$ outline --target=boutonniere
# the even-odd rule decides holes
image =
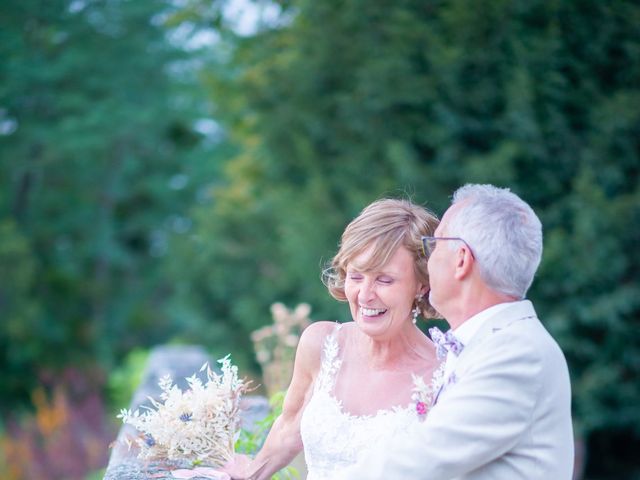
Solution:
[[[433,404],[437,393],[438,393],[442,386],[444,375],[445,362],[441,362],[437,369],[432,374],[431,380],[428,385],[422,377],[412,374],[413,383],[414,385],[411,398],[414,403],[416,412],[420,419],[424,418]]]

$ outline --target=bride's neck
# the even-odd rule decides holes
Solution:
[[[408,361],[413,357],[417,359],[421,357],[419,335],[422,335],[416,327],[412,326],[410,328],[415,330],[415,333],[409,330],[403,331],[398,335],[390,339],[375,339],[359,331],[353,337],[354,350],[361,359],[369,367],[378,370],[392,370],[405,368]]]

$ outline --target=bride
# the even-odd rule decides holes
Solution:
[[[342,236],[340,247],[324,277],[329,293],[338,300],[348,302],[353,321],[348,323],[316,322],[304,331],[297,350],[292,380],[284,401],[282,413],[275,422],[262,448],[252,461],[243,461],[239,458],[225,470],[235,479],[265,480],[286,465],[304,448],[309,480],[330,480],[334,473],[356,462],[359,456],[385,436],[405,430],[407,426],[420,420],[429,402],[417,402],[416,388],[429,384],[438,364],[433,342],[416,327],[417,316],[431,317],[436,316],[428,302],[427,260],[422,250],[421,236],[432,236],[438,221],[429,211],[406,200],[382,199],[368,206],[347,227]]]

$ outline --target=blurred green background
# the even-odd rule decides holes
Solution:
[[[344,226],[367,204],[380,196],[408,197],[442,215],[456,186],[469,182],[488,182],[512,188],[535,208],[545,227],[545,256],[530,295],[543,321],[562,346],[571,367],[575,432],[586,444],[586,479],[640,479],[640,253],[640,5],[637,1],[567,0],[234,0],[4,0],[0,5],[0,252],[0,476],[4,479],[76,479],[104,467],[116,427],[113,413],[125,404],[134,364],[143,362],[145,349],[161,343],[200,343],[218,357],[230,352],[243,371],[259,375],[248,334],[271,321],[269,306],[277,300],[290,306],[308,301],[314,319],[347,319],[347,309],[330,298],[319,279],[322,265],[331,257]],[[83,463],[60,460],[59,448],[82,448]]]

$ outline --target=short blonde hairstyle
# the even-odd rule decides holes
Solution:
[[[438,218],[425,208],[407,200],[395,199],[380,199],[367,206],[346,228],[341,238],[338,251],[323,273],[323,281],[331,295],[339,301],[347,301],[344,288],[347,266],[360,254],[372,245],[374,250],[366,265],[356,265],[360,271],[376,271],[384,266],[400,246],[404,246],[412,255],[414,260],[414,273],[419,283],[428,287],[429,281],[427,266],[427,259],[423,254],[421,236],[432,236],[439,222]],[[438,315],[428,301],[428,295],[424,295],[414,306],[419,308],[421,315],[426,318],[437,318]]]

